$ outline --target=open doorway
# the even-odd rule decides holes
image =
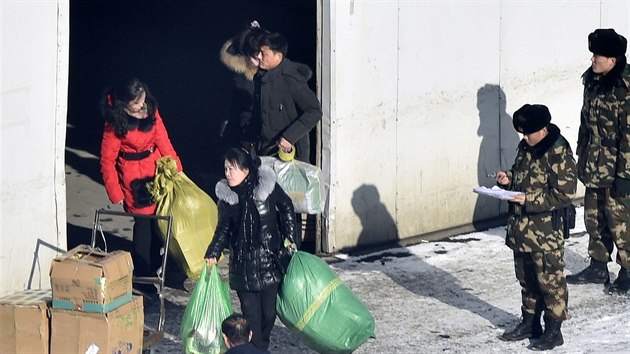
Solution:
[[[226,103],[232,76],[219,60],[219,51],[224,42],[253,20],[257,20],[263,27],[285,34],[289,43],[288,58],[308,65],[316,73],[317,57],[317,1],[271,0],[248,0],[214,1],[196,0],[183,2],[143,0],[71,0],[70,5],[70,51],[66,164],[103,186],[98,163],[75,152],[82,151],[98,157],[103,126],[99,113],[98,104],[102,91],[115,81],[133,75],[146,82],[158,102],[172,142],[181,158],[186,174],[210,195],[214,197],[214,185],[222,176],[222,157],[224,144],[218,136],[219,128],[227,113]],[[79,186],[73,185],[72,179],[67,179],[68,199],[81,197],[79,193],[73,193]],[[75,213],[68,209],[69,230],[77,230],[72,217]],[[314,90],[317,84],[315,77],[309,83]],[[104,205],[93,205],[94,210]]]

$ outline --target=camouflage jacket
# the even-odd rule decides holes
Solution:
[[[526,202],[522,205],[510,202],[509,209],[506,243],[511,249],[520,252],[535,252],[555,250],[564,247],[564,240],[562,226],[558,227],[563,221],[558,211],[570,205],[572,199],[576,191],[577,184],[576,175],[576,167],[569,144],[561,134],[557,126],[550,124],[548,128],[549,133],[541,142],[531,147],[523,140],[519,143],[517,155],[515,162],[511,170],[507,172],[510,183],[505,189],[523,192],[526,196]]]
[[[626,65],[625,69],[618,76],[612,88],[606,89],[599,83],[602,79],[601,75],[595,75],[588,71],[583,75],[591,80],[585,80],[584,99],[581,114],[581,121],[578,136],[577,150],[578,160],[578,177],[586,187],[597,188],[609,188],[616,177],[630,179],[630,128],[629,124],[630,108],[630,65]]]

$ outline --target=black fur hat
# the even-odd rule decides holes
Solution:
[[[589,34],[588,39],[589,45],[589,49],[593,54],[611,58],[621,57],[625,55],[627,47],[627,41],[625,37],[616,33],[614,29],[596,29],[593,33]]]
[[[551,120],[550,112],[546,106],[537,104],[532,105],[526,104],[513,113],[513,123],[515,130],[523,134],[530,134],[538,131],[547,126]]]

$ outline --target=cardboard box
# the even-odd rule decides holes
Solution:
[[[130,253],[125,251],[115,251],[108,253],[93,249],[86,245],[80,245],[56,258],[52,262],[50,273],[53,300],[52,304],[53,308],[90,312],[107,313],[131,301],[132,297],[132,281],[133,265]]]
[[[138,354],[142,353],[144,323],[143,300],[141,296],[134,296],[131,301],[108,313],[90,313],[70,310],[52,309],[51,334],[51,353],[110,354],[108,353],[124,354],[131,353]]]
[[[52,298],[50,289],[45,290],[26,290],[8,295],[0,299],[0,352],[5,353],[49,353],[50,327],[50,314],[49,310]]]

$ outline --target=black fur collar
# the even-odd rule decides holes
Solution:
[[[624,56],[607,75],[593,73],[592,68],[587,69],[582,76],[584,86],[589,90],[596,90],[597,93],[607,93],[612,91],[615,87],[622,86],[628,88],[627,75],[628,77],[626,60]]]
[[[146,132],[151,130],[154,125],[156,120],[154,117],[150,118],[140,119],[127,115],[127,129],[131,131],[132,130],[138,129],[143,132]]]
[[[546,137],[542,139],[539,143],[534,146],[529,146],[523,138],[519,144],[519,150],[523,150],[530,153],[534,159],[538,159],[542,157],[556,142],[560,136],[560,129],[555,125],[550,123],[547,127],[548,133]]]

